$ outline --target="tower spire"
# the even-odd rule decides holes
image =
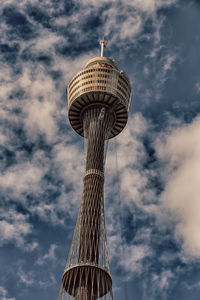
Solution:
[[[106,46],[106,42],[103,38],[102,40],[99,41],[101,42],[99,42],[101,46],[101,57],[103,57],[104,46],[105,48]]]

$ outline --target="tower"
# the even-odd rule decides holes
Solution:
[[[131,88],[129,80],[123,71],[119,71],[114,61],[103,56],[105,41],[101,39],[101,56],[90,59],[87,63],[85,67],[72,78],[67,87],[68,111],[69,120],[74,130],[80,135],[85,138],[87,144],[85,173],[83,180],[83,187],[82,198],[72,243],[66,267],[63,274],[59,300],[69,299],[82,300],[113,299],[112,294],[112,281],[109,269],[104,212],[104,167],[106,152],[106,142],[120,133],[126,125],[128,118],[128,114],[131,98]]]

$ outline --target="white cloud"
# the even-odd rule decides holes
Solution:
[[[161,293],[162,294],[162,298],[163,300],[168,299],[168,291],[171,284],[172,286],[172,280],[176,281],[174,280],[174,276],[175,277],[172,271],[167,269],[165,270],[163,270],[160,274],[156,274],[156,273],[151,274],[150,282],[149,283],[148,290],[145,289],[146,298],[148,294],[148,299],[153,300]]]
[[[117,164],[120,172],[128,167],[130,167],[138,163],[138,161],[144,160],[145,154],[146,156],[144,146],[142,142],[142,137],[150,124],[143,118],[141,114],[137,113],[130,117],[127,125],[120,135],[116,137],[114,141],[110,139],[109,145],[106,164],[106,172],[108,173],[108,177],[116,173],[116,164]]]
[[[157,28],[157,29],[154,34],[154,46],[149,54],[147,55],[148,59],[149,65],[152,69],[150,75],[154,74],[154,83],[151,87],[150,93],[151,97],[150,98],[155,98],[155,100],[160,100],[160,99],[164,85],[168,78],[173,76],[173,72],[175,71],[175,63],[178,59],[178,55],[176,54],[176,50],[170,49],[166,54],[165,51],[161,52],[162,48],[160,40],[161,39],[160,35],[160,31],[163,24],[163,19],[158,22],[156,20]],[[145,98],[149,99],[149,94],[147,93],[148,94],[143,96],[145,96]],[[156,96],[152,97],[152,95]],[[144,88],[144,86],[141,87]]]
[[[196,118],[191,124],[184,125],[176,129],[174,129],[163,138],[157,140],[157,150],[159,157],[159,159],[166,163],[163,169],[162,174],[165,185],[165,189],[161,197],[163,205],[166,208],[176,217],[176,235],[179,240],[182,240],[183,249],[185,254],[194,257],[200,257],[200,203],[199,199],[200,191],[200,154],[199,156],[200,150],[200,118]]]
[[[28,194],[33,193],[38,194],[40,193],[42,188],[41,185],[41,181],[47,170],[47,166],[42,164],[40,165],[38,161],[34,161],[32,162],[22,162],[8,168],[3,172],[0,175],[0,185],[4,194],[11,195],[15,195],[15,197],[19,198],[21,202],[24,202],[26,198],[25,195]]]
[[[47,281],[43,280],[36,281],[36,284],[39,284],[39,286],[45,288],[57,285],[57,281],[54,275],[52,273],[49,277],[49,273],[46,280]]]
[[[109,43],[123,44],[124,40],[128,39],[133,41],[142,30],[144,26],[145,22],[147,18],[152,17],[153,23],[156,30],[158,22],[156,18],[156,13],[158,9],[171,6],[177,2],[177,0],[162,1],[152,0],[146,0],[142,1],[138,0],[125,0],[122,5],[117,1],[113,0],[108,2],[113,4],[108,9],[103,12],[103,21],[104,19],[103,30],[104,34],[109,36],[115,27],[115,31],[110,38]],[[95,3],[90,1],[90,6],[96,9],[99,6],[100,2],[99,0],[98,5],[95,0]],[[107,1],[102,2],[107,4]],[[159,31],[156,31],[157,36]]]
[[[110,151],[109,149],[106,165],[106,183],[111,187],[106,191],[109,193],[111,189],[113,193],[113,179],[116,178],[119,186],[120,186],[120,196],[123,202],[131,206],[134,203],[144,211],[154,213],[152,212],[157,210],[155,205],[150,205],[152,201],[155,202],[155,191],[149,184],[150,181],[156,174],[154,170],[144,170],[143,165],[147,158],[147,154],[143,142],[143,138],[146,133],[152,126],[151,122],[143,118],[141,114],[134,114],[133,118],[130,116],[128,124],[126,128],[116,139],[117,142],[110,142]],[[147,205],[143,205],[143,198],[149,204]]]
[[[8,294],[7,290],[2,286],[0,286],[0,296],[1,300],[14,300],[17,298],[11,298],[7,296]]]
[[[19,268],[18,273],[17,272],[20,281],[24,284],[28,286],[32,285],[36,282],[35,281],[33,273],[30,272],[26,272],[21,269],[23,268]]]
[[[155,175],[153,171],[145,171],[143,165],[147,157],[143,142],[143,138],[147,131],[152,127],[151,123],[136,112],[133,117],[130,117],[126,129],[117,137],[115,141],[110,141],[106,166],[106,178],[105,182],[106,186],[105,194],[105,202],[107,198],[114,199],[112,206],[109,206],[109,210],[106,210],[107,229],[108,235],[109,255],[111,259],[111,262],[118,257],[119,265],[127,271],[127,276],[142,272],[144,267],[143,264],[143,258],[152,256],[152,250],[150,245],[151,229],[146,227],[138,229],[133,233],[130,232],[130,235],[134,234],[134,239],[132,243],[128,245],[120,235],[122,234],[121,222],[125,222],[123,211],[124,205],[129,207],[130,211],[134,214],[134,206],[137,206],[142,213],[149,214],[159,214],[159,209],[156,204],[150,204],[155,202],[155,191],[149,187],[149,180]],[[115,214],[119,214],[120,218],[112,219]],[[144,198],[147,204],[143,202]]]
[[[195,291],[193,290],[198,289],[200,289],[200,281],[197,282],[193,284],[189,284],[186,282],[184,282],[184,286],[189,290]]]
[[[56,125],[56,121],[54,119],[54,114],[56,110],[55,104],[52,102],[46,100],[42,101],[39,101],[36,99],[31,102],[27,104],[25,110],[27,114],[27,117],[25,121],[25,125],[29,136],[32,140],[40,134],[45,133],[48,142],[54,140],[55,140],[56,137],[58,133],[58,129]]]
[[[25,241],[25,237],[32,232],[32,227],[30,223],[28,221],[26,216],[15,211],[10,209],[11,210],[6,211],[2,209],[1,209],[0,213],[1,217],[0,226],[0,243],[3,244],[9,242],[14,242],[20,247],[24,247]]]
[[[138,273],[138,274],[142,272],[143,270],[143,261],[142,261],[145,257],[149,257],[151,255],[151,251],[150,247],[144,244],[140,244],[142,245],[129,245],[131,246],[126,245],[122,251],[121,255],[124,256],[124,261],[120,262],[122,263],[121,267],[125,267],[124,268],[127,272]]]
[[[83,175],[84,169],[84,154],[83,148],[80,143],[76,144],[66,143],[68,144],[59,144],[54,147],[53,154],[55,167],[60,176],[64,180],[64,184],[62,187],[62,192],[60,197],[58,201],[57,207],[61,210],[65,210],[69,212],[72,210],[75,205],[76,209],[79,204],[81,197],[81,191],[82,185],[81,183]]]
[[[163,67],[164,72],[166,72],[171,69],[172,64],[175,60],[176,59],[175,55],[167,55],[166,58],[166,60]]]
[[[162,7],[167,7],[177,2],[177,0],[142,0],[144,1],[136,0],[124,0],[123,3],[124,7],[128,6],[135,9],[143,12],[152,14],[154,12],[158,9]],[[93,1],[85,0],[84,2],[84,6],[85,5],[97,8],[103,5],[104,4],[111,3],[114,5],[119,5],[119,2],[115,0],[110,0],[112,1],[107,0],[99,1],[91,0]],[[78,1],[81,3],[82,3],[80,0]]]
[[[114,5],[109,8],[109,9],[104,11],[103,16],[104,20],[105,19],[103,32],[108,37],[113,30],[114,27],[115,29],[115,33],[114,33],[109,41],[109,43],[116,43],[120,44],[126,39],[134,38],[141,30],[143,26],[142,18],[140,14],[134,10],[133,11],[133,7]]]
[[[113,223],[112,217],[116,212],[120,200],[122,207],[125,202],[131,209],[133,203],[144,213],[156,217],[157,224],[161,230],[171,225],[175,226],[175,236],[182,247],[183,252],[178,254],[184,260],[192,258],[198,258],[200,254],[200,203],[199,199],[200,191],[200,154],[200,118],[196,118],[191,124],[184,124],[179,120],[173,118],[169,120],[169,127],[156,138],[155,148],[158,156],[157,169],[148,171],[144,171],[142,164],[146,160],[146,155],[141,138],[151,125],[147,120],[136,114],[122,134],[117,139],[116,150],[114,143],[110,145],[112,149],[108,153],[106,173],[106,197],[114,197],[116,206],[111,208],[106,212],[108,235],[108,241],[111,259],[120,254],[121,258],[126,253],[125,257],[129,257],[127,265],[132,270],[136,264],[136,270],[140,271],[141,263],[143,257],[150,255],[152,250],[149,245],[151,234],[150,231],[146,238],[146,243],[142,243],[137,247],[124,245],[124,251],[121,247],[120,233],[120,228]],[[156,195],[156,189],[149,187],[149,182],[155,176],[161,179],[165,187],[161,196]],[[162,274],[162,278],[155,284],[160,284],[160,289],[167,289],[173,276],[174,275],[167,271]],[[113,180],[117,175],[120,187],[120,191],[115,182],[113,185]],[[170,252],[169,259],[176,259]],[[133,240],[137,240],[137,233]],[[117,158],[115,154],[117,148]]]
[[[159,279],[159,287],[162,292],[164,289],[168,289],[170,283],[172,278],[174,278],[174,274],[169,270],[164,270],[161,274],[160,278]]]
[[[198,95],[199,93],[200,95],[200,82],[197,82],[195,85],[195,89]]]
[[[27,244],[26,243],[25,248],[27,251],[31,251],[31,252],[38,248],[39,247],[39,243],[35,241],[32,241],[32,243]]]
[[[48,252],[43,256],[38,258],[37,262],[36,262],[38,265],[42,265],[46,263],[46,262],[50,263],[49,262],[53,263],[51,262],[55,261],[56,257],[55,250],[57,249],[57,245],[53,244],[51,244]]]
[[[110,260],[111,262],[116,260],[121,268],[126,271],[126,278],[123,279],[127,281],[127,278],[132,276],[132,274],[141,274],[144,268],[143,261],[144,257],[151,257],[152,253],[152,249],[149,245],[151,236],[151,230],[147,229],[143,229],[137,230],[137,232],[132,243],[128,244],[125,241],[123,237],[121,237],[122,231],[121,224],[119,224],[119,221],[113,220],[113,216],[114,212],[112,210],[111,217],[106,214],[108,223],[107,225],[108,239],[108,247]],[[116,210],[115,213],[116,215]]]
[[[177,0],[147,0],[139,1],[141,0],[136,0],[130,1],[132,0],[127,0],[128,3],[134,7],[144,12],[149,13],[153,13],[158,9],[162,7],[167,7],[177,2]]]
[[[35,269],[33,271],[29,271],[25,270],[21,267],[18,268],[17,275],[18,277],[20,282],[24,285],[29,286],[39,286],[42,288],[46,288],[49,286],[55,285],[56,284],[56,280],[54,275],[46,272],[41,271],[39,276]],[[13,300],[11,299],[4,299],[7,300]]]
[[[39,134],[45,134],[48,142],[55,141],[58,134],[58,130],[56,121],[55,116],[57,110],[56,105],[56,99],[60,99],[58,98],[61,97],[60,93],[56,91],[55,84],[51,78],[51,77],[46,74],[44,68],[40,67],[36,67],[33,73],[31,73],[30,68],[25,68],[23,74],[19,79],[17,84],[26,90],[26,99],[23,106],[23,111],[25,115],[24,122],[25,128],[30,139],[32,140],[36,139]]]
[[[58,131],[55,115],[57,111],[56,106],[56,100],[61,98],[61,94],[56,90],[55,85],[50,76],[45,74],[44,68],[35,66],[34,72],[30,70],[33,68],[30,63],[28,66],[25,66],[21,76],[17,76],[10,74],[10,79],[4,79],[7,83],[2,85],[1,94],[2,99],[7,99],[7,101],[3,101],[0,111],[0,114],[3,119],[8,125],[4,130],[12,140],[13,136],[11,131],[14,125],[18,126],[24,123],[24,128],[27,134],[32,141],[36,139],[39,134],[44,134],[49,142],[56,140]],[[12,101],[8,101],[8,97],[20,89],[25,92],[24,98],[20,99],[16,98]],[[20,111],[20,114],[14,114],[15,109],[16,110]],[[4,69],[11,70],[8,66]],[[11,133],[8,132],[9,129]]]
[[[167,78],[167,74],[171,69],[172,71],[173,65],[173,64],[176,60],[176,55],[174,54],[168,54],[164,57],[163,61],[163,65],[162,72],[158,75],[161,76],[160,79],[160,83],[163,85],[167,79],[168,77]]]

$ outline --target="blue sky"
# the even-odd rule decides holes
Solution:
[[[68,121],[65,88],[71,77],[82,68],[89,59],[100,54],[98,40],[104,36],[108,43],[104,55],[115,60],[119,68],[125,70],[132,83],[133,96],[129,120],[126,128],[117,138],[110,141],[107,156],[105,195],[106,218],[109,252],[114,295],[114,300],[177,300],[199,300],[200,288],[200,132],[200,30],[200,2],[196,0],[102,0],[64,1],[42,0],[6,0],[1,3],[0,14],[0,65],[1,69],[0,108],[0,170],[0,247],[0,300],[48,300],[57,298],[77,216],[81,195],[84,154],[83,139],[72,130]]]

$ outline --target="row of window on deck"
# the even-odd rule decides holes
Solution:
[[[83,82],[75,87],[72,91],[72,89],[69,90],[69,96],[71,97],[74,93],[77,90],[81,87],[85,85],[96,83],[110,84],[111,85],[115,87],[122,92],[122,94],[126,97],[130,97],[130,90],[125,89],[127,90],[124,91],[118,84],[122,85],[121,84],[121,82],[119,81],[116,83],[110,81],[104,80],[92,80],[84,82]],[[105,89],[106,91],[106,86]],[[124,89],[124,86],[123,87]]]
[[[110,70],[105,68],[103,69],[104,68],[99,68],[97,69],[90,69],[83,71],[74,77],[71,81],[69,85],[69,89],[70,88],[73,82],[78,78],[83,75],[88,73],[99,72],[103,72],[112,74],[116,74],[118,77],[119,72],[114,70]],[[124,77],[124,76],[119,75],[119,77],[128,87],[129,85],[128,79],[127,81]]]
[[[113,80],[111,81],[114,82],[117,80],[118,80],[118,84],[119,84],[123,87],[125,91],[128,90],[129,90],[129,93],[130,91],[131,93],[130,88],[126,83],[126,85],[117,78],[114,77],[106,74],[99,73],[97,74],[98,73],[95,73],[88,75],[81,78],[77,80],[73,84],[72,86],[70,83],[69,92],[70,90],[69,94],[71,94],[74,87],[75,86],[80,82],[86,79],[91,78],[98,77],[103,78],[101,77],[106,78]],[[101,80],[100,83],[103,83]]]

